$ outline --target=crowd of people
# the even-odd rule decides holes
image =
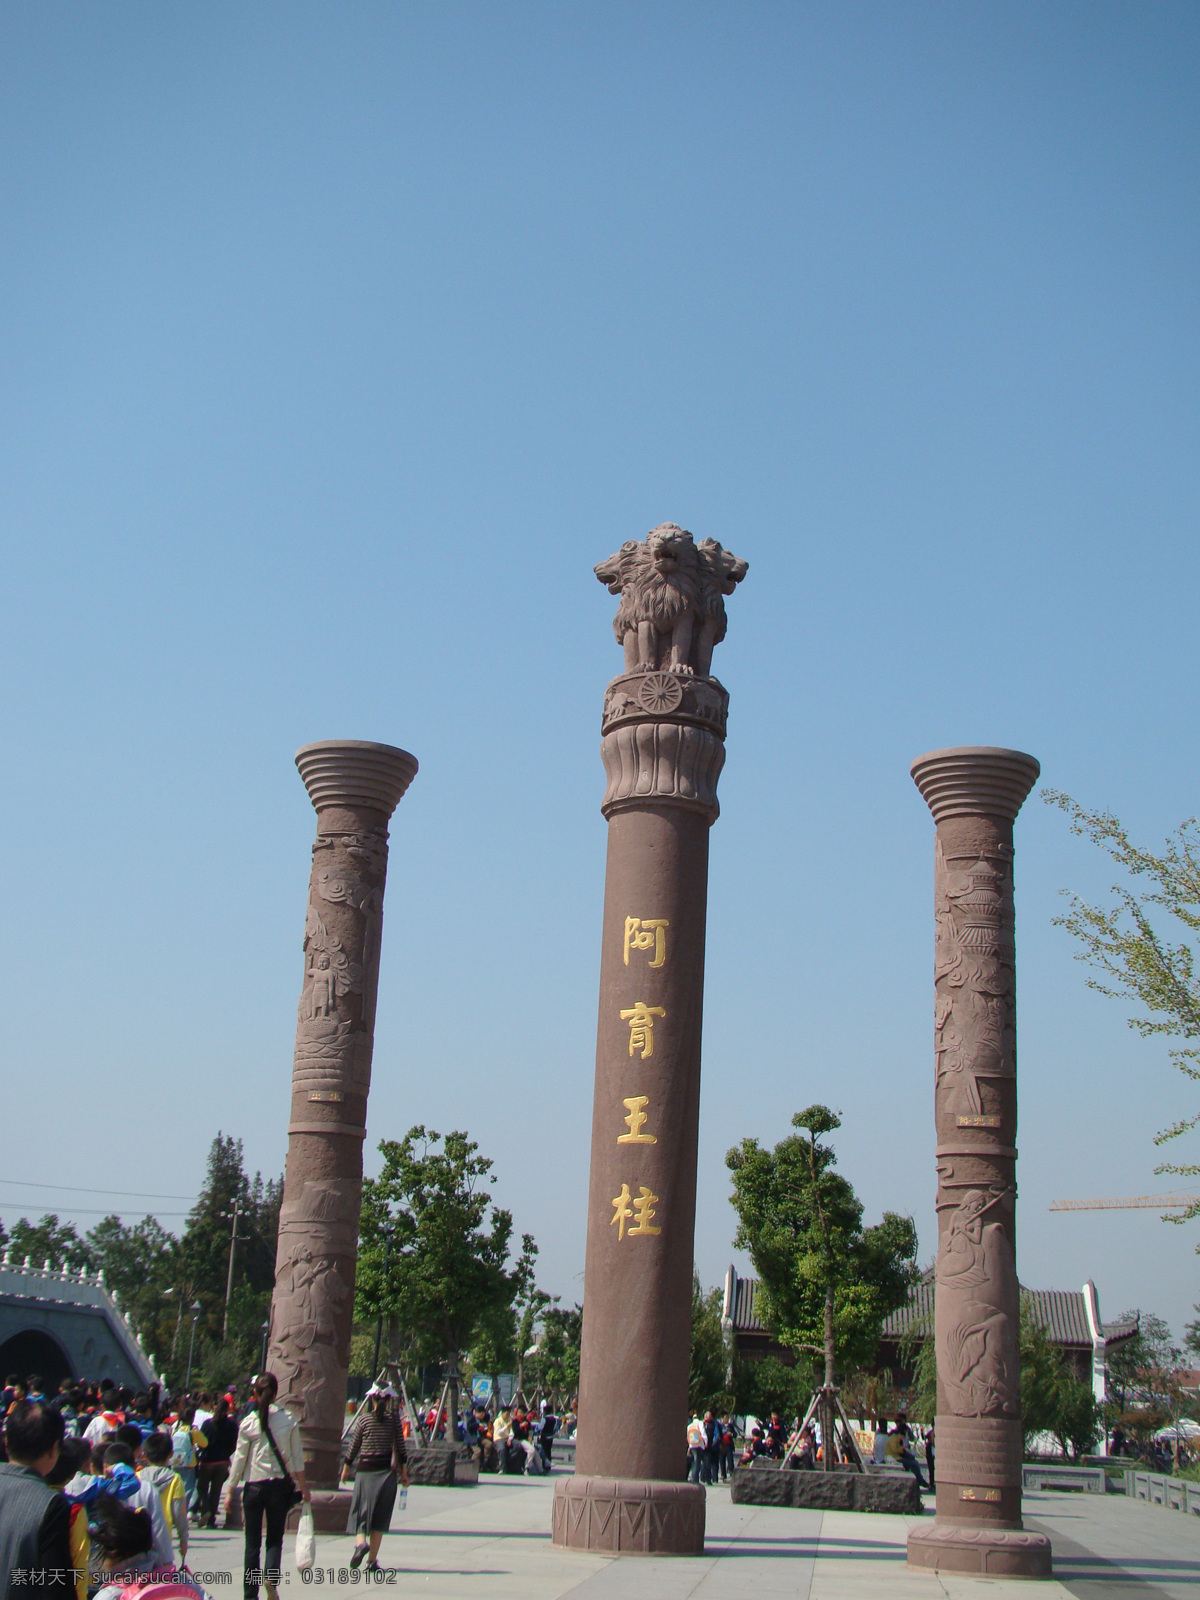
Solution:
[[[801,1425],[799,1419],[788,1429],[774,1410],[765,1425],[753,1418],[747,1419],[742,1451],[736,1454],[736,1427],[729,1413],[718,1418],[709,1410],[702,1416],[695,1414],[687,1427],[688,1477],[692,1483],[713,1484],[731,1477],[735,1465],[749,1468],[759,1457],[786,1462],[791,1469],[812,1470],[825,1463],[825,1449],[819,1422],[814,1418]],[[880,1419],[875,1426],[871,1452],[872,1464],[886,1466],[890,1461],[913,1474],[921,1490],[933,1491],[935,1456],[933,1425],[925,1431],[925,1461],[930,1475],[927,1481],[912,1447],[912,1431],[903,1412],[890,1429],[887,1419]],[[836,1439],[828,1445],[837,1463],[845,1459]]]
[[[713,1484],[726,1480],[732,1475],[735,1465],[736,1430],[732,1419],[728,1414],[718,1417],[709,1409],[702,1416],[694,1415],[687,1428],[688,1478],[691,1483]]]
[[[221,1512],[230,1527],[234,1491],[241,1488],[240,1515],[245,1534],[244,1589],[246,1600],[256,1600],[261,1586],[276,1600],[286,1516],[297,1502],[309,1499],[298,1425],[276,1401],[276,1379],[263,1373],[243,1392],[162,1394],[156,1389],[133,1393],[107,1381],[93,1384],[67,1379],[50,1398],[37,1375],[8,1378],[0,1403],[5,1424],[0,1445],[0,1600],[21,1600],[26,1587],[50,1588],[73,1600],[119,1600],[128,1584],[168,1578],[200,1596],[187,1567],[190,1528],[215,1528]],[[425,1440],[445,1440],[448,1428],[445,1406],[413,1411],[387,1382],[377,1382],[359,1409],[351,1408],[343,1443],[344,1477],[355,1484],[347,1528],[357,1541],[350,1565],[377,1572],[380,1543],[394,1510],[397,1492],[408,1493],[408,1447],[414,1426]],[[687,1476],[693,1483],[718,1484],[763,1456],[804,1471],[823,1463],[825,1450],[818,1421],[786,1427],[776,1411],[765,1423],[748,1418],[742,1451],[732,1415],[696,1414],[687,1426]],[[455,1438],[488,1472],[540,1475],[551,1471],[555,1438],[574,1436],[575,1418],[545,1402],[466,1407],[456,1419]],[[876,1465],[893,1462],[931,1490],[935,1460],[932,1428],[925,1437],[925,1480],[905,1415],[876,1423],[871,1454]]]
[[[134,1393],[108,1380],[92,1383],[67,1379],[48,1397],[37,1374],[8,1377],[0,1404],[0,1600],[21,1600],[26,1587],[49,1588],[77,1600],[117,1600],[128,1584],[170,1580],[199,1595],[188,1568],[189,1530],[231,1525],[233,1492],[240,1487],[240,1516],[245,1535],[244,1594],[254,1600],[262,1586],[276,1600],[286,1517],[298,1500],[309,1500],[298,1425],[276,1402],[276,1383],[263,1373],[243,1392],[162,1394],[156,1388]],[[446,1409],[431,1405],[417,1420],[387,1383],[375,1384],[349,1419],[343,1443],[344,1475],[354,1486],[347,1529],[357,1540],[350,1566],[377,1572],[379,1545],[393,1513],[398,1488],[408,1492],[407,1447],[414,1419],[424,1439],[446,1439]],[[574,1421],[544,1402],[500,1408],[467,1407],[457,1419],[455,1435],[487,1471],[535,1475],[550,1472],[555,1437],[573,1431]]]
[[[246,1540],[244,1586],[247,1600],[255,1600],[263,1583],[271,1600],[276,1600],[285,1519],[295,1501],[308,1498],[298,1427],[288,1413],[275,1404],[276,1382],[269,1374],[258,1377],[240,1402],[235,1392],[164,1395],[155,1388],[135,1394],[105,1379],[95,1384],[66,1379],[52,1398],[44,1393],[40,1377],[9,1375],[0,1401],[4,1422],[0,1454],[0,1600],[19,1600],[27,1588],[51,1589],[67,1600],[119,1600],[123,1590],[153,1579],[202,1595],[187,1566],[190,1527],[214,1528],[220,1507],[228,1520],[233,1490],[241,1485],[241,1514]]]
[[[570,1438],[575,1418],[569,1414],[561,1418],[544,1399],[537,1407],[512,1404],[494,1413],[481,1404],[464,1411],[458,1422],[457,1437],[478,1455],[481,1471],[532,1475],[548,1474],[552,1469],[554,1439],[561,1433]],[[444,1438],[446,1418],[431,1407],[425,1418],[425,1428],[433,1437]]]

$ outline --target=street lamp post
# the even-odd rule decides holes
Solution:
[[[231,1217],[231,1233],[229,1253],[222,1338],[223,1343],[227,1341],[230,1306],[234,1276],[236,1244],[239,1240],[238,1223],[249,1214],[241,1205],[240,1197],[236,1197],[232,1213],[220,1213],[221,1217]],[[248,1242],[249,1236],[241,1236],[242,1242]]]
[[[170,1358],[172,1365],[175,1359],[181,1327],[184,1298],[183,1293],[175,1287],[168,1287],[163,1290],[163,1297],[168,1298],[177,1295],[177,1319],[171,1346],[171,1354]]]
[[[260,1361],[260,1373],[266,1371],[267,1359],[267,1350],[270,1327],[270,1323],[269,1318],[264,1320],[261,1326],[262,1338]]]
[[[197,1321],[202,1309],[201,1303],[197,1302],[191,1306],[192,1325],[186,1376],[184,1385],[185,1391],[190,1390],[190,1378],[192,1369]]]

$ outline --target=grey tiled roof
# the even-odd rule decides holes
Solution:
[[[1092,1347],[1083,1291],[1022,1290],[1031,1300],[1034,1319],[1045,1328],[1052,1342],[1065,1346]],[[934,1309],[934,1288],[932,1272],[927,1272],[916,1284],[906,1305],[890,1315],[883,1324],[882,1337],[886,1340],[899,1340],[912,1333],[932,1328]],[[735,1333],[766,1332],[755,1311],[756,1280],[737,1278],[731,1319]],[[1139,1326],[1136,1320],[1104,1323],[1106,1338],[1111,1342],[1120,1342],[1133,1336]]]
[[[757,1289],[757,1280],[738,1278],[736,1281],[732,1314],[732,1325],[736,1332],[761,1332],[765,1331],[761,1322],[755,1313],[754,1302]]]

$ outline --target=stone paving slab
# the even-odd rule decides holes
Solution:
[[[549,1537],[552,1480],[484,1476],[478,1487],[463,1489],[414,1487],[382,1545],[380,1562],[396,1571],[393,1582],[369,1584],[346,1567],[354,1544],[350,1537],[318,1537],[318,1562],[324,1581],[304,1583],[294,1567],[290,1537],[285,1544],[284,1600],[298,1600],[302,1592],[394,1594],[444,1600],[670,1600],[960,1600],[1115,1600],[1200,1600],[1200,1520],[1121,1497],[1052,1493],[1025,1496],[1026,1523],[1051,1536],[1057,1579],[1042,1583],[936,1574],[907,1568],[904,1543],[915,1517],[734,1506],[725,1487],[709,1489],[706,1551],[702,1557],[613,1557],[555,1550]],[[189,1564],[195,1571],[229,1573],[229,1580],[207,1584],[216,1600],[241,1595],[241,1535],[193,1531]]]
[[[1115,1495],[1101,1497],[1079,1494],[1027,1494],[1022,1502],[1025,1524],[1048,1534],[1052,1539],[1056,1576],[1077,1600],[1197,1600],[1200,1595],[1200,1517]]]

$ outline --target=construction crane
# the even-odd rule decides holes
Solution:
[[[1200,1195],[1161,1195],[1124,1198],[1111,1198],[1072,1200],[1059,1200],[1051,1203],[1048,1209],[1052,1211],[1082,1211],[1086,1210],[1143,1208],[1161,1210],[1175,1210],[1186,1209],[1200,1202]]]

